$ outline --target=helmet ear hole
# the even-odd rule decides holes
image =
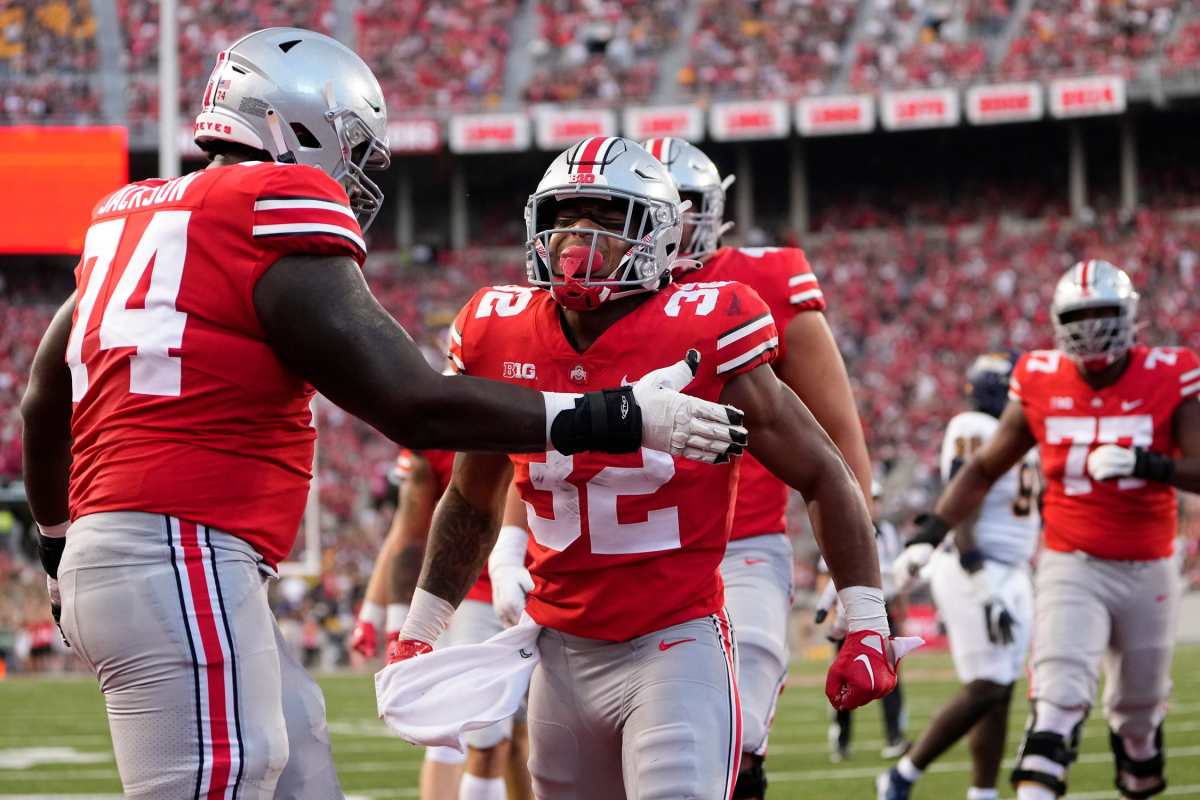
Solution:
[[[293,122],[290,126],[298,141],[301,147],[312,149],[320,149],[322,146],[320,142],[312,132],[302,124]]]

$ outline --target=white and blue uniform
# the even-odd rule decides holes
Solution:
[[[1036,447],[1020,463],[996,481],[984,500],[973,532],[976,543],[988,563],[987,569],[1002,573],[998,588],[1014,619],[1012,644],[993,643],[988,639],[984,609],[952,543],[935,552],[930,562],[931,590],[948,635],[956,671],[963,684],[982,679],[1002,685],[1014,683],[1020,675],[1031,643],[1033,607],[1029,562],[1036,550],[1040,521],[1035,498],[1040,480]],[[999,419],[981,412],[971,411],[957,414],[948,425],[942,447],[940,463],[942,480],[949,482],[955,461],[963,463],[998,429]]]

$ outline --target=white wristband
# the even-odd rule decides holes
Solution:
[[[488,569],[493,572],[499,567],[511,566],[524,567],[526,554],[528,547],[528,534],[525,526],[509,525],[501,528],[497,541],[488,560]]]
[[[364,601],[361,607],[358,617],[360,621],[367,622],[378,628],[382,626],[385,620],[385,608],[379,604],[369,601]]]
[[[866,630],[878,632],[886,638],[892,635],[888,624],[882,589],[862,586],[852,586],[838,591],[838,596],[845,610],[849,633]]]
[[[551,433],[553,422],[560,412],[568,410],[573,411],[575,407],[575,400],[582,395],[568,393],[548,392],[542,392],[546,408],[546,446],[547,452],[554,449],[551,439]]]
[[[389,603],[386,608],[385,633],[389,634],[401,631],[410,611],[410,605],[402,603]]]
[[[37,523],[39,529],[43,536],[50,538],[64,538],[71,524],[70,520],[66,521],[55,525],[47,526]]]
[[[455,610],[449,602],[418,587],[415,591],[410,609],[400,634],[400,639],[415,639],[433,645],[449,624]]]

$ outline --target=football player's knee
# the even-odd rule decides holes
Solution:
[[[632,796],[635,800],[678,800],[682,798],[697,798],[705,796],[700,775],[700,761],[696,733],[691,725],[683,722],[671,722],[638,731],[632,744],[632,752],[636,754],[636,777],[637,787]]]
[[[1040,784],[1060,796],[1066,793],[1069,770],[1078,755],[1079,742],[1084,721],[1087,715],[1087,707],[1063,708],[1039,699],[1034,704],[1034,710],[1017,758],[1010,782],[1015,788],[1024,783]]]
[[[1013,684],[1001,684],[986,680],[977,680],[969,683],[965,688],[974,702],[980,710],[989,710],[998,706],[1008,706],[1011,700]]]
[[[1110,730],[1110,745],[1114,753],[1116,773],[1115,784],[1122,796],[1131,800],[1144,800],[1163,791],[1167,784],[1165,773],[1165,752],[1161,725],[1155,731],[1147,736],[1122,736]]]
[[[279,778],[288,763],[292,753],[286,728],[281,718],[278,724],[254,724],[244,726],[243,743],[245,762],[245,783],[249,786],[274,789]]]
[[[1090,708],[1096,691],[1095,682],[1086,666],[1075,662],[1060,660],[1039,663],[1035,669],[1035,700],[1043,701],[1063,709]]]

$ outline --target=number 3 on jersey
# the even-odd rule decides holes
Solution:
[[[645,522],[619,523],[617,514],[618,496],[652,495],[674,476],[675,468],[671,456],[642,448],[643,467],[604,467],[586,483],[588,524],[592,554],[628,554],[656,552],[677,549],[681,547],[678,507],[649,510]],[[529,526],[535,540],[544,547],[561,552],[582,535],[580,491],[568,478],[574,469],[573,457],[549,450],[545,462],[529,462],[530,483],[534,489],[552,493],[553,520],[542,517],[527,503]]]
[[[88,368],[82,357],[84,342],[97,300],[110,280],[110,269],[116,285],[102,313],[98,333],[100,351],[121,347],[136,347],[136,353],[130,355],[130,393],[160,396],[180,396],[182,367],[180,357],[168,355],[169,349],[181,347],[188,315],[176,309],[187,248],[187,230],[191,211],[166,210],[154,213],[127,262],[114,264],[127,219],[119,218],[95,224],[88,229],[79,281],[84,288],[77,302],[76,317],[67,346],[67,362],[71,369],[73,402],[81,402],[89,386]],[[148,269],[152,270],[141,309],[127,306]]]

